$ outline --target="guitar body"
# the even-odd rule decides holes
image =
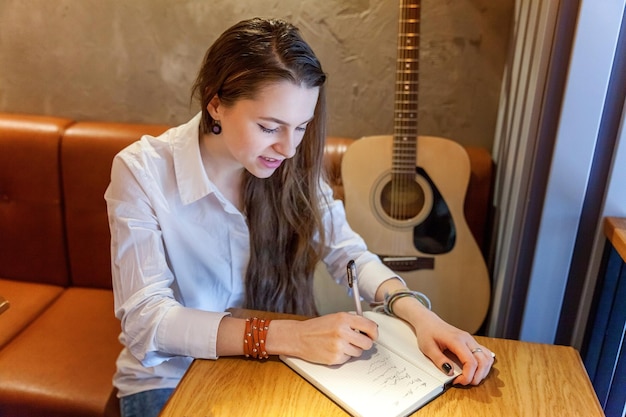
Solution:
[[[422,292],[430,298],[433,310],[448,323],[475,334],[485,318],[490,302],[490,283],[486,265],[479,248],[465,220],[464,202],[470,175],[469,159],[463,147],[454,141],[438,137],[418,136],[419,152],[416,153],[414,187],[404,192],[387,194],[392,184],[393,136],[372,136],[357,140],[347,150],[342,161],[342,176],[344,185],[346,214],[349,224],[365,240],[369,250],[381,257],[386,264],[405,280],[409,288]],[[406,210],[393,199],[417,201],[412,209]]]

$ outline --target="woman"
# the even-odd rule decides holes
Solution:
[[[281,353],[324,364],[340,364],[370,348],[377,337],[377,324],[363,317],[347,313],[331,314],[302,321],[280,320],[264,323],[233,318],[223,312],[231,306],[316,316],[312,278],[316,264],[323,260],[332,276],[345,283],[346,261],[355,259],[359,271],[361,295],[368,301],[380,301],[406,288],[404,282],[367,250],[363,241],[348,227],[341,202],[333,201],[330,187],[321,180],[325,127],[325,75],[315,55],[294,26],[279,20],[252,19],[236,24],[221,35],[208,51],[193,89],[201,104],[201,112],[186,124],[173,128],[156,138],[146,136],[119,153],[114,160],[109,188],[106,193],[112,241],[112,264],[116,315],[121,321],[123,350],[118,359],[114,385],[118,388],[123,416],[157,414],[193,359],[245,354],[260,358]],[[422,305],[416,296],[396,297],[392,313],[414,326],[421,350],[446,373],[452,372],[445,350],[455,353],[463,364],[463,372],[454,383],[477,385],[487,376],[493,362],[490,351],[464,332],[452,327]],[[250,346],[257,338],[265,342],[258,351]]]

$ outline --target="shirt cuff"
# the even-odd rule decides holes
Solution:
[[[189,356],[194,358],[211,359],[217,359],[217,336],[219,325],[223,317],[231,315],[227,312],[211,312],[183,307],[172,307],[161,322],[157,331],[157,343],[160,351],[176,355]]]
[[[400,277],[392,270],[383,264],[378,262],[369,262],[364,265],[359,273],[360,276],[365,278],[359,281],[359,290],[364,299],[371,301],[375,300],[376,293],[380,285],[384,282],[390,279],[395,278],[399,279],[404,285],[404,280]]]

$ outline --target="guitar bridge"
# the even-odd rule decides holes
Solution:
[[[401,272],[412,271],[423,269],[427,269],[434,270],[434,258],[432,257],[399,256],[378,255],[384,264],[392,270]]]

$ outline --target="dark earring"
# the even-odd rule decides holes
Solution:
[[[218,135],[222,132],[222,128],[220,122],[216,120],[213,120],[213,123],[211,127],[211,130],[213,134]]]

